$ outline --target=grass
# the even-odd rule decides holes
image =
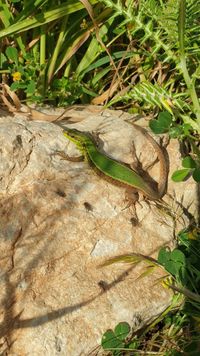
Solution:
[[[199,78],[200,70],[200,0],[140,0],[114,1],[109,0],[53,1],[40,0],[24,1],[17,0],[9,2],[0,0],[0,37],[1,41],[0,72],[2,87],[7,84],[19,97],[21,102],[42,104],[46,103],[55,106],[69,106],[77,103],[86,104],[90,103],[125,108],[131,113],[138,113],[150,115],[157,121],[161,129],[163,120],[158,118],[159,112],[166,111],[170,116],[170,121],[168,126],[164,128],[164,132],[168,132],[171,137],[188,141],[190,146],[189,156],[195,163],[195,172],[193,176],[196,181],[200,182],[200,153],[198,147],[200,132],[200,105],[199,100],[200,82]],[[153,132],[158,132],[152,124]]]

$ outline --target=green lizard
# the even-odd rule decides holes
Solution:
[[[100,151],[95,142],[90,135],[75,129],[64,128],[64,136],[74,143],[82,154],[83,158],[85,158],[95,170],[107,177],[111,178],[115,182],[120,182],[124,186],[128,188],[142,192],[142,194],[152,200],[157,200],[161,199],[165,192],[167,180],[167,168],[165,158],[163,152],[161,148],[158,144],[146,131],[146,130],[138,126],[139,125],[132,124],[135,128],[142,132],[145,136],[151,143],[156,151],[160,162],[160,180],[158,184],[158,189],[154,190],[138,173],[127,166],[121,163],[116,160],[109,157],[105,154]],[[66,155],[67,159],[73,160]]]

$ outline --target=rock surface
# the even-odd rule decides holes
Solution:
[[[135,204],[139,223],[135,226],[132,207],[128,207],[125,198],[124,188],[116,186],[94,174],[86,162],[68,162],[55,153],[61,151],[71,155],[79,155],[73,144],[64,138],[61,128],[53,123],[37,121],[27,121],[26,117],[21,114],[14,117],[0,117],[0,176],[1,199],[0,204],[1,297],[0,354],[17,355],[94,355],[103,333],[109,328],[114,328],[119,321],[127,321],[134,328],[134,323],[142,325],[163,311],[170,303],[171,293],[154,281],[163,274],[160,270],[142,279],[137,279],[143,271],[143,266],[134,267],[130,265],[117,264],[99,269],[98,265],[110,257],[133,252],[156,256],[159,248],[163,245],[174,245],[174,229],[179,230],[188,224],[188,216],[195,215],[195,185],[192,181],[175,185],[169,180],[169,192],[176,197],[170,200],[173,217],[156,208],[152,201],[149,205],[145,200]],[[85,131],[99,131],[103,146],[103,150],[115,158],[129,164],[134,163],[132,148],[133,136],[137,156],[145,167],[155,160],[156,154],[144,137],[128,123],[123,120],[130,116],[119,111],[106,110],[102,113],[89,108],[68,112],[68,116],[78,122],[69,125]],[[170,172],[180,167],[180,156],[177,144],[174,140],[168,147],[170,162]],[[155,164],[149,173],[158,180],[159,164]],[[181,202],[186,209],[189,205],[189,215],[185,215],[177,202]],[[62,126],[68,123],[63,121]]]

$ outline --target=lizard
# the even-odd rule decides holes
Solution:
[[[136,190],[143,193],[142,194],[146,197],[151,200],[160,200],[165,193],[167,181],[168,172],[166,160],[162,149],[156,141],[149,135],[145,129],[133,123],[131,124],[143,134],[152,145],[157,153],[158,158],[160,162],[160,175],[157,189],[153,189],[150,184],[145,181],[136,171],[130,168],[124,163],[124,164],[108,156],[100,151],[97,144],[90,134],[77,130],[78,129],[65,128],[63,132],[64,136],[75,144],[82,155],[78,160],[83,159],[89,162],[92,168],[106,178],[109,177],[113,183],[119,183],[129,189]],[[61,154],[61,156],[65,156],[64,159],[75,160],[66,155]],[[77,157],[75,159],[77,162]]]

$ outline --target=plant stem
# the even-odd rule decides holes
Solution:
[[[196,115],[196,122],[199,128],[199,133],[200,131],[200,105],[198,97],[196,92],[194,83],[191,77],[190,76],[187,68],[185,50],[184,40],[185,28],[185,22],[186,4],[185,0],[179,0],[179,19],[178,23],[179,31],[179,43],[180,57],[180,61],[179,66],[181,70],[186,84],[188,89],[188,91],[192,101],[195,115]]]
[[[45,68],[46,50],[46,38],[45,27],[47,26],[42,26],[41,29],[40,46],[40,64],[41,68],[40,73],[40,83],[41,93],[44,97],[46,87],[45,86]]]

